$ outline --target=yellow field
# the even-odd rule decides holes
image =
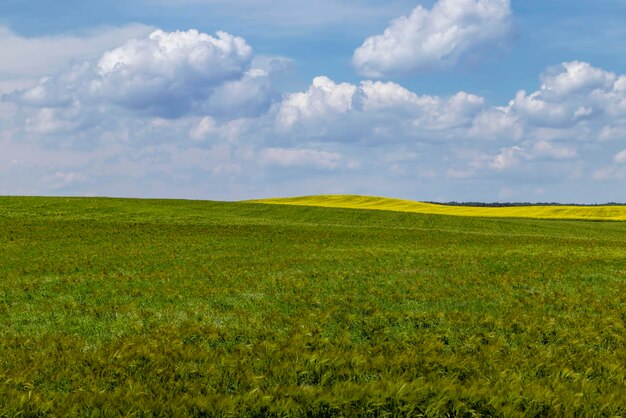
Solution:
[[[450,206],[426,203],[414,201],[380,197],[349,195],[318,195],[289,198],[282,198],[255,200],[251,201],[256,203],[309,206],[382,210],[460,216],[485,217],[505,217],[524,218],[557,219],[606,220],[626,221],[626,206],[532,206],[510,207],[482,207]]]

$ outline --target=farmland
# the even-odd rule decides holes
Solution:
[[[289,198],[266,199],[254,201],[259,203],[289,205],[327,207],[394,211],[427,214],[480,217],[517,218],[547,219],[613,220],[626,221],[626,206],[609,205],[587,206],[549,205],[494,207],[476,207],[465,205],[458,205],[454,206],[420,202],[406,200],[367,196],[347,195],[320,195]]]
[[[356,203],[316,205],[121,199],[0,197],[0,416],[65,415],[354,416],[444,416],[448,415],[559,416],[626,415],[626,222],[596,220],[621,218],[624,207],[604,208],[577,216],[594,220],[566,220],[575,208],[553,220],[517,212],[513,217],[461,216],[393,210],[361,210]]]

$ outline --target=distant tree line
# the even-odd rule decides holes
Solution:
[[[578,206],[582,207],[609,206],[626,206],[625,203],[610,202],[606,203],[594,204],[561,203],[553,202],[541,202],[537,203],[523,202],[459,202],[455,201],[447,202],[442,202],[426,201],[426,203],[449,206],[487,207],[510,207],[533,206]]]

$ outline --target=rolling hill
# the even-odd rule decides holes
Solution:
[[[358,209],[381,210],[430,214],[478,217],[517,218],[550,219],[588,220],[606,220],[621,221],[626,220],[626,206],[524,206],[502,207],[487,207],[455,206],[381,197],[350,195],[317,195],[288,198],[281,198],[254,200],[249,202],[271,204],[328,207]]]

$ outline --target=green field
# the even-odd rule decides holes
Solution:
[[[156,200],[0,197],[0,416],[66,415],[207,416],[613,416],[626,414],[626,222],[608,222],[448,216],[432,214],[268,204]]]

